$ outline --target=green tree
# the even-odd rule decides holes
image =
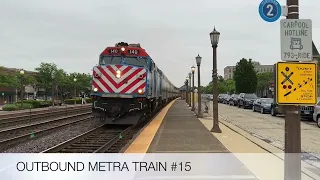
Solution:
[[[273,73],[271,72],[265,72],[257,74],[257,89],[258,91],[262,91],[267,87],[270,85],[270,81],[274,80],[273,79]]]
[[[235,90],[238,93],[252,93],[256,92],[257,86],[257,74],[255,70],[251,59],[248,60],[243,58],[237,63],[235,73],[234,71]]]
[[[35,70],[39,72],[38,85],[38,87],[40,87],[44,89],[45,91],[45,98],[47,101],[47,96],[48,92],[52,87],[53,78],[52,77],[53,74],[58,71],[57,65],[56,65],[53,63],[44,63],[42,62],[39,67],[35,68]]]

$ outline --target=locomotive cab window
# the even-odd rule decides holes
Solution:
[[[115,64],[121,64],[122,58],[119,56],[104,56],[100,58],[99,65]]]
[[[125,57],[125,64],[137,66],[147,67],[147,59],[143,57]]]

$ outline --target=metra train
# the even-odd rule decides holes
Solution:
[[[115,45],[115,47],[108,47],[100,54],[99,64],[93,68],[92,91],[91,95],[93,100],[92,110],[95,117],[102,117],[106,122],[106,124],[136,124],[143,115],[149,115],[160,107],[179,96],[178,88],[174,86],[164,74],[156,65],[152,59],[145,50],[138,44],[131,44],[120,42]]]

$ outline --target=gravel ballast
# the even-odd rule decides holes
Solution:
[[[93,118],[89,120],[86,120],[75,125],[70,126],[62,128],[56,131],[45,136],[28,141],[24,143],[22,143],[4,151],[4,153],[38,153],[43,151],[47,149],[77,136],[97,127],[98,127],[104,124],[105,123],[98,118],[94,119]]]

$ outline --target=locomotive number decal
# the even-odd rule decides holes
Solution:
[[[119,53],[119,50],[117,49],[109,49],[109,53],[111,54],[115,54]]]
[[[135,55],[139,54],[139,50],[134,50],[130,49],[129,51],[128,49],[128,54],[133,54]]]

